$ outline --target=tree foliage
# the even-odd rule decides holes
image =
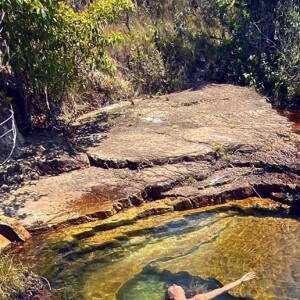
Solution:
[[[256,0],[249,1],[243,0],[220,0],[215,3],[218,8],[218,17],[220,24],[224,31],[218,58],[216,62],[220,67],[215,76],[227,81],[243,84],[248,84],[254,87],[259,91],[275,99],[277,103],[284,104],[289,98],[295,105],[299,105],[296,100],[299,100],[300,84],[300,73],[298,68],[300,61],[300,1],[286,0],[271,1],[267,0],[262,1]]]
[[[152,93],[184,89],[202,79],[252,86],[272,99],[279,104],[299,106],[300,90],[300,5],[299,0],[167,0],[159,1],[135,0],[134,4],[128,0],[0,0],[0,24],[1,28],[0,57],[7,68],[0,70],[0,89],[6,86],[14,89],[14,93],[1,94],[0,101],[9,103],[12,95],[24,118],[28,121],[33,108],[36,114],[50,116],[54,121],[63,101],[71,90],[76,92],[94,88],[101,93],[108,83],[119,82],[129,90],[135,89],[136,93]],[[96,69],[98,82],[109,75],[115,76],[115,80],[108,80],[95,86],[89,85]],[[128,13],[136,10],[135,14]],[[122,40],[122,46],[118,46]]]
[[[133,9],[133,4],[127,0],[111,0],[95,1],[82,11],[74,11],[66,1],[46,0],[0,0],[0,8],[3,17],[1,35],[2,41],[3,63],[9,65],[12,77],[20,93],[23,102],[29,105],[28,111],[34,106],[30,101],[39,100],[34,103],[36,107],[43,111],[52,111],[52,106],[58,106],[65,94],[72,89],[77,89],[84,83],[81,76],[84,72],[98,68],[104,72],[113,73],[114,69],[106,48],[122,40],[122,36],[115,32],[106,30],[107,26],[117,20],[121,12]],[[4,43],[8,45],[7,49],[3,48]]]

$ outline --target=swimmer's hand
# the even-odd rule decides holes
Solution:
[[[255,272],[251,272],[247,273],[241,277],[242,282],[248,281],[256,277],[256,276]]]

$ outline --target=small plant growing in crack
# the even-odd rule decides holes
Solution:
[[[236,124],[234,123],[229,123],[228,126],[231,130],[232,129],[236,128]]]
[[[143,115],[143,111],[141,109],[137,109],[136,112],[137,116],[142,116]]]
[[[127,126],[130,127],[134,126],[134,123],[133,122],[129,122],[128,121]]]
[[[116,124],[116,120],[114,118],[110,117],[108,117],[107,122],[110,127],[114,126]]]
[[[221,159],[227,161],[231,161],[233,157],[233,155],[228,152],[221,144],[217,143],[212,146],[212,148],[215,153],[217,159]]]
[[[191,176],[190,176],[185,179],[185,183],[190,184],[196,183],[197,181],[197,179],[195,177]]]

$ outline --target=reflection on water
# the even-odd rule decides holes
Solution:
[[[259,278],[242,284],[220,299],[275,299],[300,299],[300,222],[294,219],[271,216],[262,217],[252,212],[247,213],[230,206],[223,206],[223,209],[201,209],[188,212],[176,212],[142,219],[134,218],[121,227],[119,221],[112,225],[93,223],[77,226],[35,238],[25,246],[20,255],[26,254],[26,262],[34,266],[36,270],[48,278],[61,299],[92,300],[100,299],[161,300],[168,285],[177,283],[195,291],[209,290],[218,286],[219,282],[225,284],[238,278],[248,271],[255,270]]]

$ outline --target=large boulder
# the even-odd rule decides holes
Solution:
[[[0,216],[0,235],[1,235],[5,238],[11,242],[23,242],[31,238],[31,236],[29,232],[17,221],[11,218],[3,216]]]

